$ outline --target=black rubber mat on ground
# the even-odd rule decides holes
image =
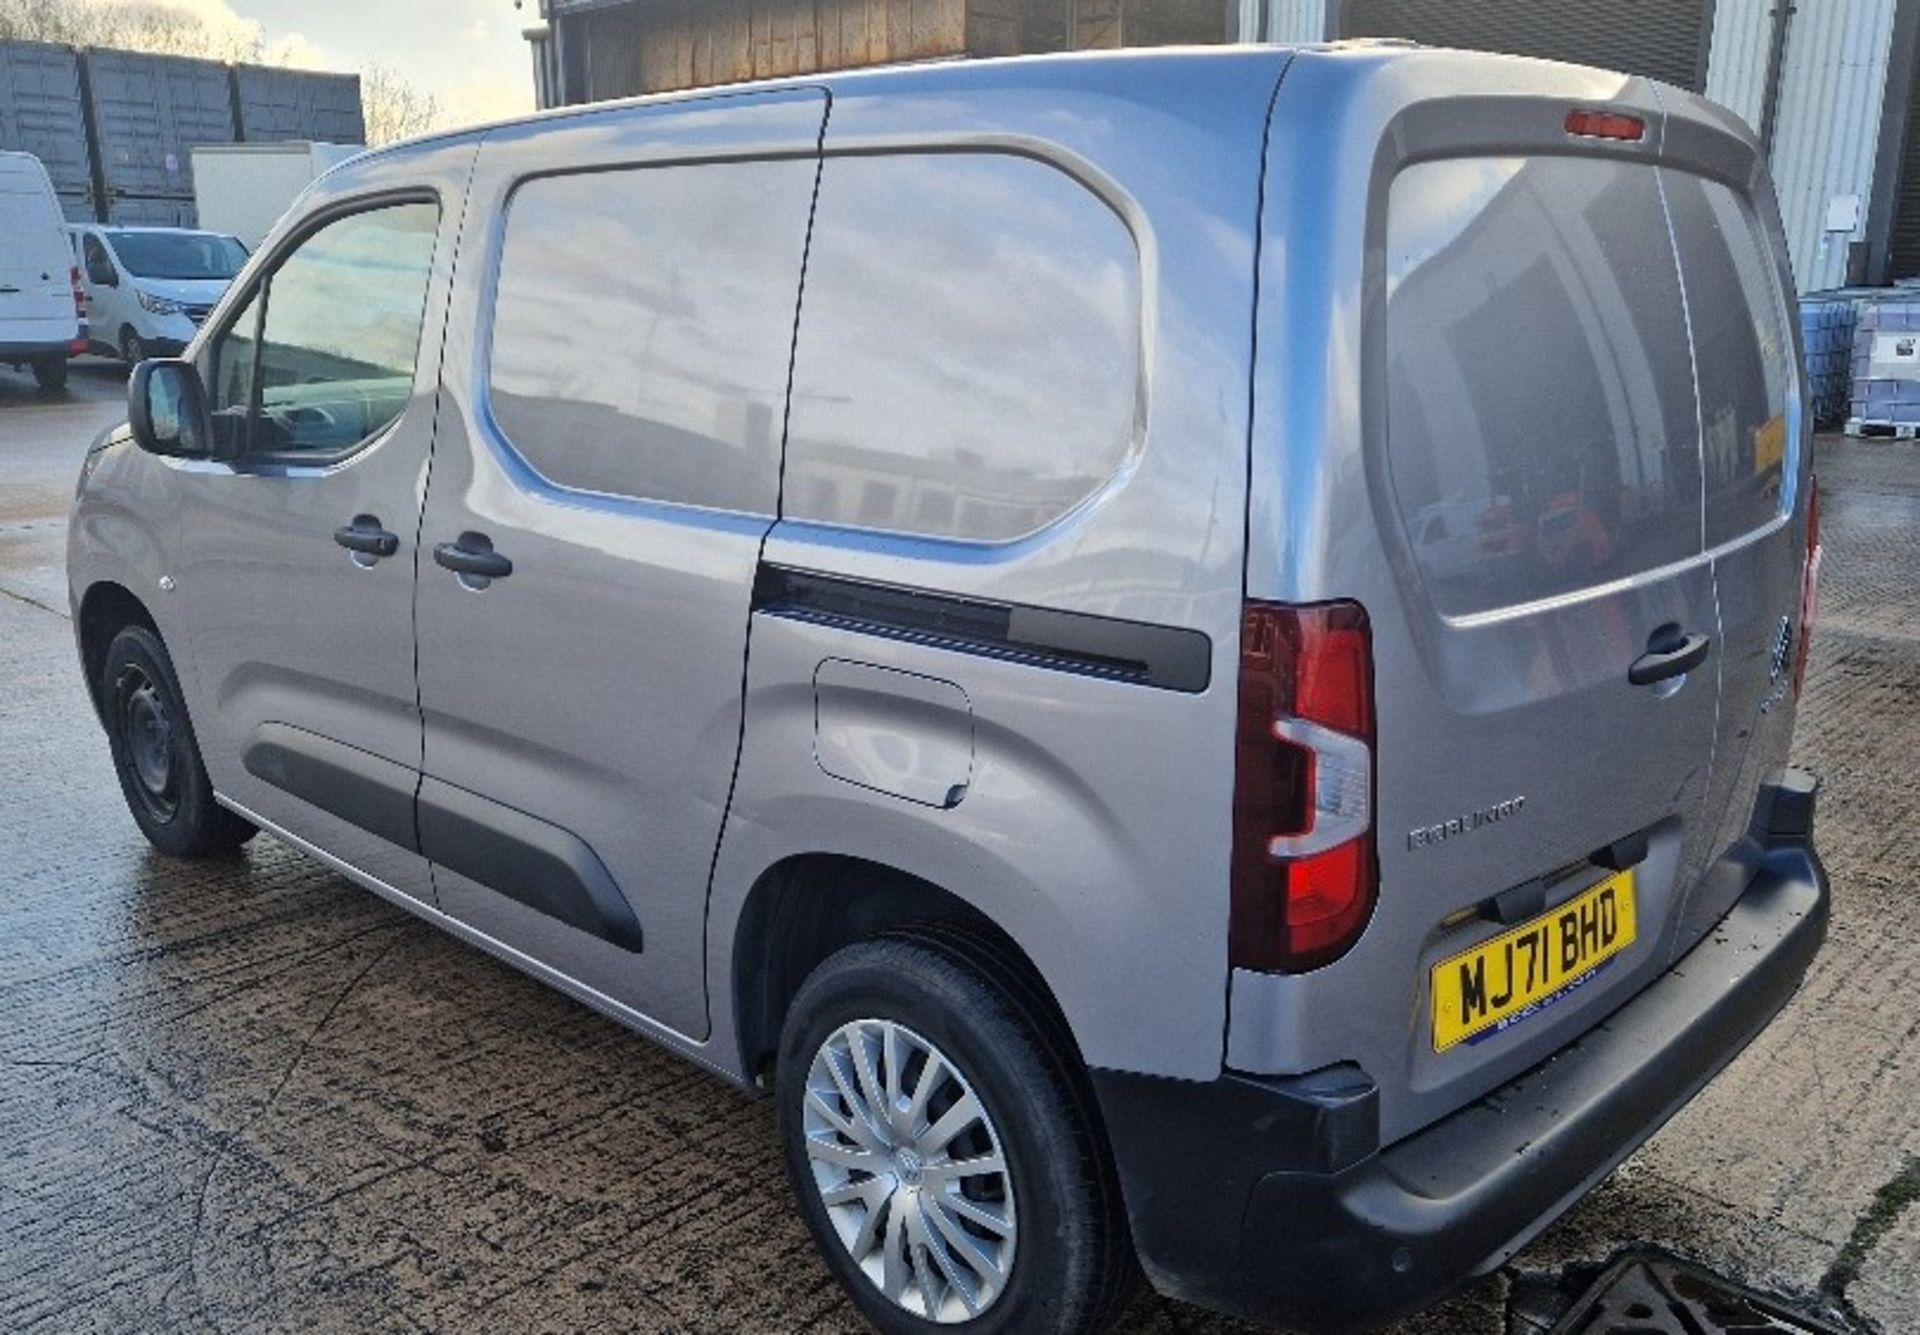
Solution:
[[[1630,1255],[1611,1264],[1552,1329],[1551,1335],[1782,1335],[1848,1335],[1844,1328],[1793,1311],[1780,1300],[1725,1280],[1702,1268],[1664,1256]]]

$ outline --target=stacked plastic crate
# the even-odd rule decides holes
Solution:
[[[1884,291],[1879,299],[1861,305],[1853,337],[1850,411],[1846,424],[1847,435],[1913,439],[1920,431],[1920,288],[1896,288]]]
[[[1843,423],[1849,416],[1851,380],[1851,354],[1857,314],[1857,299],[1848,289],[1831,292],[1810,294],[1800,299],[1800,320],[1812,412],[1816,426],[1829,427]]]

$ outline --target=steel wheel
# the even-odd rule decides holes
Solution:
[[[140,668],[127,664],[122,673],[117,694],[120,707],[120,723],[128,767],[141,800],[157,821],[170,821],[178,809],[174,725],[166,696]]]
[[[135,823],[159,851],[175,856],[198,857],[236,850],[256,833],[252,824],[220,807],[198,750],[191,720],[164,644],[150,626],[135,624],[122,627],[105,646],[97,695],[120,787]]]
[[[837,1028],[813,1055],[805,1087],[802,1127],[812,1178],[835,1231],[856,1265],[888,1301],[911,1314],[940,1324],[967,1321],[986,1311],[1005,1291],[1016,1255],[1015,1197],[1000,1138],[973,1087],[946,1054],[907,1027],[887,1020],[862,1018]]]

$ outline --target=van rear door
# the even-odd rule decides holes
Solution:
[[[1718,623],[1712,565],[1702,539],[1702,461],[1686,304],[1662,196],[1660,101],[1649,83],[1603,72],[1453,52],[1366,50],[1300,56],[1278,94],[1267,176],[1248,594],[1289,604],[1356,600],[1370,618],[1376,710],[1372,814],[1380,877],[1372,920],[1343,959],[1296,976],[1235,971],[1229,1065],[1277,1073],[1357,1061],[1380,1087],[1383,1136],[1406,1134],[1549,1056],[1669,966],[1682,902],[1712,857],[1707,798],[1716,727]]]
[[[24,155],[0,155],[0,254],[0,347],[49,348],[70,343],[76,336],[77,322],[71,279],[72,258],[57,204],[38,161]]]
[[[1787,294],[1793,289],[1771,189],[1765,180],[1734,171],[1724,180],[1673,167],[1662,172],[1688,299],[1703,420],[1705,542],[1713,557],[1719,622],[1717,664],[1720,700],[1707,814],[1716,861],[1686,900],[1673,944],[1677,953],[1689,947],[1729,910],[1752,876],[1754,849],[1741,841],[1753,817],[1757,790],[1787,762],[1797,688],[1797,668],[1809,628],[1802,624],[1802,568],[1808,554],[1807,504],[1810,456],[1804,388]]]

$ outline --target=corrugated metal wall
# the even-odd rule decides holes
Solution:
[[[1328,0],[1269,0],[1266,40],[1285,43],[1305,43],[1321,41],[1329,36]]]
[[[1705,89],[1706,96],[1736,112],[1757,131],[1762,118],[1768,61],[1773,31],[1773,14],[1778,0],[1715,0],[1711,53]]]
[[[1797,283],[1802,292],[1840,286],[1846,279],[1847,243],[1866,235],[1897,0],[1800,0],[1789,31],[1772,155],[1772,166]],[[1857,199],[1857,224],[1851,232],[1827,232],[1828,211],[1835,199]]]

